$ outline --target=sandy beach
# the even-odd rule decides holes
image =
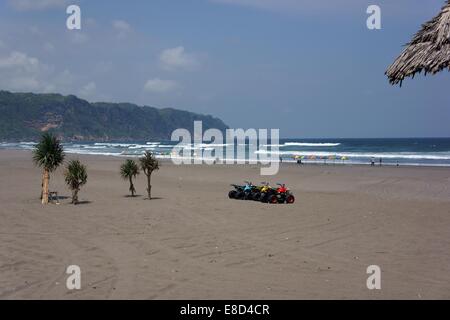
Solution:
[[[283,165],[278,175],[273,177],[260,177],[258,166],[176,166],[166,161],[153,177],[153,201],[145,200],[145,176],[139,176],[135,185],[140,197],[128,198],[128,184],[120,178],[118,168],[123,158],[67,155],[69,159],[78,158],[88,165],[88,184],[80,192],[81,205],[73,206],[68,198],[62,199],[60,205],[41,206],[39,199],[42,172],[32,164],[30,152],[1,150],[0,155],[0,299],[450,299],[450,168],[412,167],[389,167],[314,165]],[[230,200],[227,196],[231,183],[240,183],[244,180],[282,182],[289,186],[297,198],[293,205],[272,205],[249,201]],[[379,264],[382,272],[382,290],[368,290],[366,286],[366,267]],[[80,265],[82,289],[70,291],[66,288],[66,268],[70,265]],[[70,197],[60,169],[51,176],[50,189],[58,191],[61,196]]]

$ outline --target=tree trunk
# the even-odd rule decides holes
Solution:
[[[44,169],[43,177],[42,196],[42,204],[46,205],[47,204],[49,203],[49,171],[46,169]]]
[[[43,198],[43,194],[44,178],[44,173],[42,173],[41,186],[40,198],[41,202]]]
[[[135,189],[132,181],[132,177],[129,178],[130,185],[130,189],[132,197],[134,197]]]
[[[148,173],[147,176],[147,181],[148,185],[147,189],[148,195],[148,199],[151,200],[151,187],[152,189],[151,184],[151,173]]]
[[[77,203],[78,205],[78,193],[79,189],[76,189],[72,190],[72,204],[76,205]]]

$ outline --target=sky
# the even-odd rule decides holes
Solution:
[[[432,76],[417,75],[414,80],[406,80],[401,87],[390,85],[384,73],[421,25],[436,15],[444,4],[443,0],[214,0],[71,0],[0,0],[0,91],[73,94],[90,101],[127,102],[157,107],[169,107],[217,116],[232,128],[278,128],[282,138],[450,137],[450,75],[448,71]],[[68,30],[66,7],[75,3],[81,7],[81,30]],[[371,3],[381,7],[381,30],[369,30],[366,25],[368,7]]]

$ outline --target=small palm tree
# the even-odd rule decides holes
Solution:
[[[33,160],[36,165],[43,168],[42,185],[42,190],[41,194],[42,204],[48,204],[49,200],[48,198],[49,194],[49,185],[50,173],[55,171],[58,167],[64,160],[65,155],[62,146],[60,142],[56,137],[49,133],[44,133],[40,141],[35,147],[33,151]]]
[[[129,180],[130,185],[129,190],[131,193],[132,197],[134,197],[136,191],[133,182],[133,177],[135,178],[139,173],[139,168],[135,161],[130,159],[128,159],[121,165],[120,169],[120,173],[123,179],[128,180]]]
[[[72,204],[78,204],[78,193],[81,187],[87,183],[87,171],[86,166],[82,164],[79,160],[71,160],[68,164],[65,171],[65,181],[71,190],[72,192]]]
[[[144,172],[147,177],[147,182],[148,186],[147,187],[148,198],[150,201],[151,197],[151,176],[154,170],[159,170],[159,163],[158,161],[152,153],[148,151],[146,151],[143,157],[140,158],[140,164],[141,168]]]

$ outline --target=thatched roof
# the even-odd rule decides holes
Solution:
[[[446,5],[442,9],[438,16],[437,16],[430,21],[422,25],[422,29],[416,34],[401,54],[396,60],[388,69],[386,73],[391,84],[401,84],[404,78],[415,75],[423,70],[425,74],[430,73],[434,74],[446,68],[450,68],[450,0],[448,0]]]

